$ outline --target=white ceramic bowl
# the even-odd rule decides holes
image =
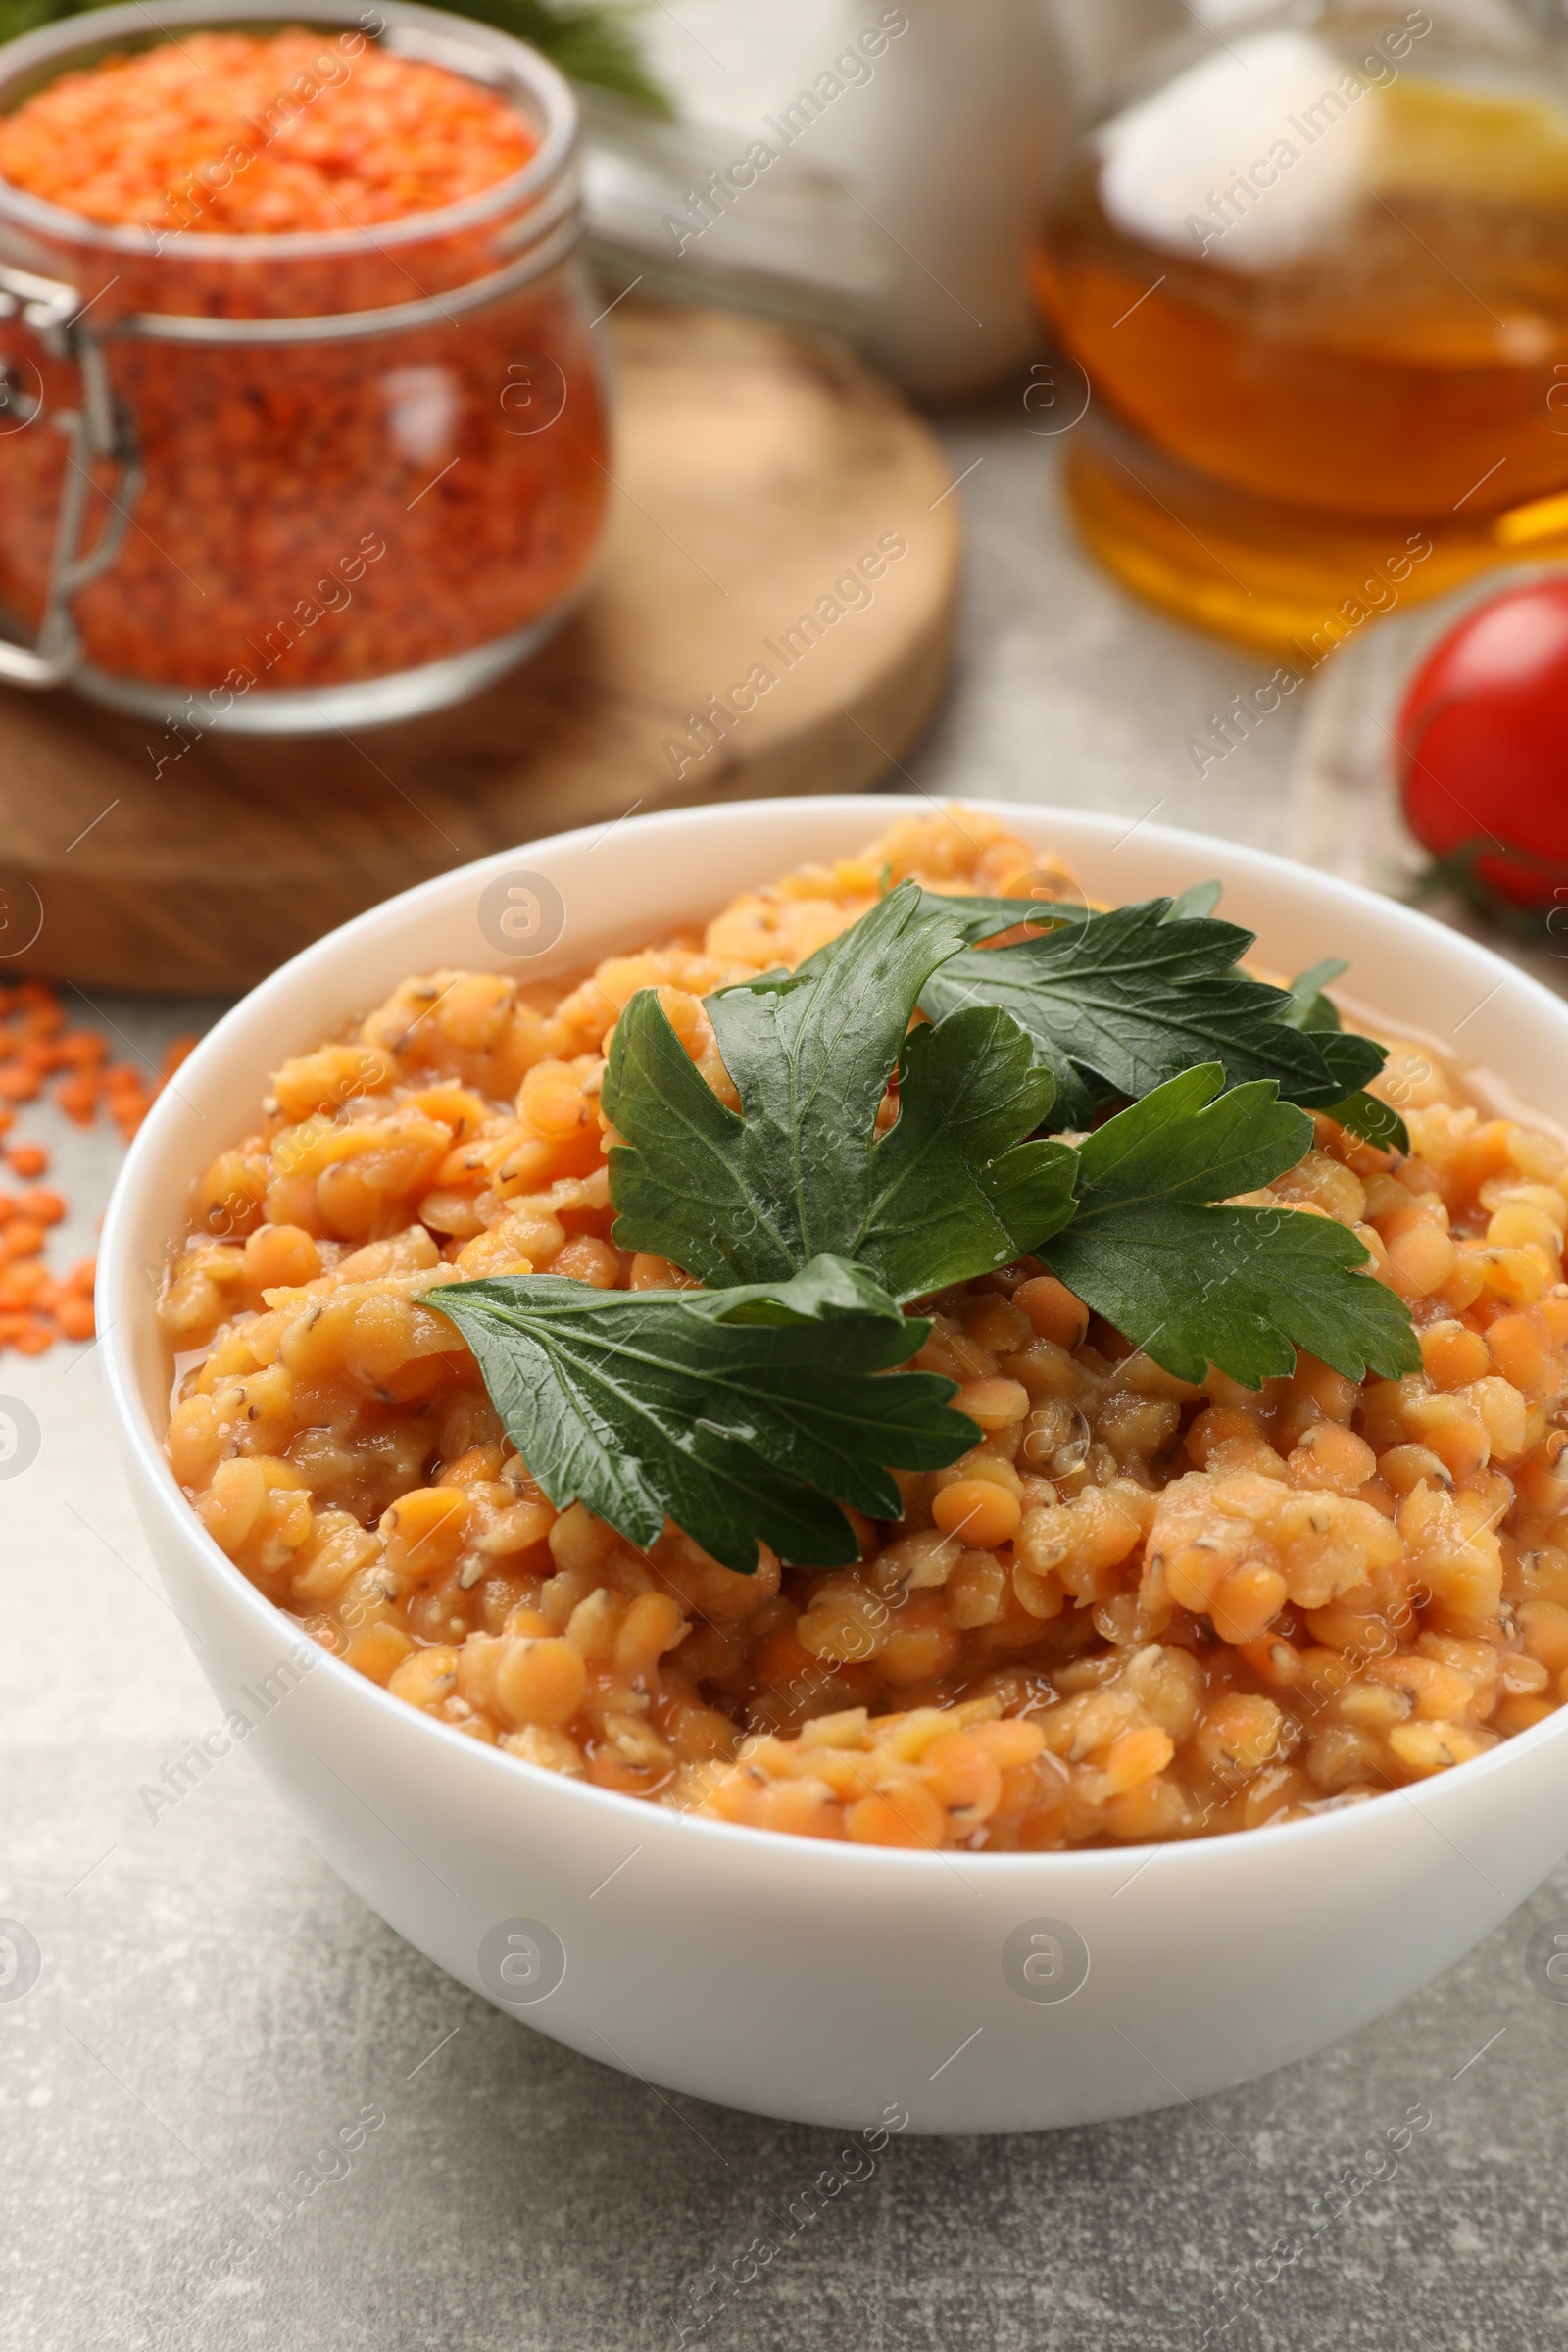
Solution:
[[[281,968],[215,1028],[152,1110],[120,1180],[103,1236],[99,1311],[105,1360],[146,1534],[216,1695],[255,1725],[247,1746],[321,1853],[373,1909],[445,1970],[555,2038],[660,2085],[793,2120],[857,2127],[903,2109],[922,2132],[1001,2131],[1090,2123],[1201,2095],[1298,2058],[1360,2026],[1447,1967],[1528,1896],[1568,1846],[1568,1711],[1416,1788],[1286,1827],[1148,1849],[956,1857],[807,1840],[692,1819],[520,1764],[419,1714],[304,1641],[220,1553],[180,1494],[161,1452],[171,1373],[148,1289],[197,1170],[250,1126],[270,1069],[416,969],[506,964],[479,929],[480,895],[519,870],[554,883],[565,907],[564,936],[528,967],[536,977],[637,944],[797,863],[852,851],[921,802],[879,797],[776,801],[671,813],[545,841],[435,880],[360,917]],[[1482,950],[1402,907],[1265,856],[1187,834],[1050,808],[992,805],[1026,839],[1068,858],[1092,896],[1129,901],[1220,875],[1226,913],[1256,928],[1269,962],[1292,971],[1332,953],[1351,958],[1354,993],[1488,1067],[1549,1112],[1565,1099],[1568,1006]]]

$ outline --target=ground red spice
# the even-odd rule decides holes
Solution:
[[[173,1040],[155,1079],[133,1064],[111,1062],[109,1039],[97,1028],[70,1027],[60,995],[47,982],[31,980],[0,988],[0,1152],[10,1176],[28,1180],[46,1173],[50,1158],[44,1145],[13,1136],[18,1106],[44,1099],[52,1088],[54,1102],[77,1125],[91,1125],[101,1111],[116,1123],[127,1144],[156,1097],[197,1041],[193,1036]],[[44,1261],[48,1232],[67,1215],[67,1201],[57,1190],[34,1186],[19,1191],[0,1189],[0,1350],[41,1353],[59,1338],[81,1341],[94,1336],[93,1287],[97,1262],[90,1256],[58,1275]]]
[[[419,667],[525,630],[554,612],[580,583],[601,531],[608,490],[606,415],[578,266],[569,260],[506,298],[373,338],[267,346],[175,345],[113,332],[130,313],[301,318],[397,306],[491,276],[528,243],[527,197],[465,225],[384,241],[368,225],[413,220],[502,182],[533,155],[535,134],[504,98],[443,70],[378,51],[360,35],[290,32],[268,38],[207,33],[61,77],[0,125],[0,177],[99,223],[149,229],[133,250],[60,236],[57,272],[78,286],[105,347],[114,391],[133,422],[146,476],[116,563],[74,605],[86,659],[114,678],[187,687],[221,708],[251,692],[313,690]],[[0,354],[42,404],[30,425],[0,435],[0,601],[28,628],[41,618],[67,451],[49,420],[79,401],[77,374],[16,321],[0,322]],[[254,257],[214,249],[214,232],[269,235]],[[48,268],[48,238],[29,236],[26,268]],[[155,770],[184,748],[176,737],[148,748]],[[23,259],[6,237],[0,185],[0,257]],[[321,229],[352,232],[322,250]],[[270,242],[301,230],[297,252]]]

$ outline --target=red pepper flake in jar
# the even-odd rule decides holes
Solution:
[[[74,289],[141,462],[141,482],[101,461],[94,479],[130,513],[115,560],[72,601],[87,689],[180,723],[148,751],[158,773],[212,725],[255,725],[261,704],[397,677],[396,715],[472,691],[525,654],[582,581],[602,528],[608,483],[606,417],[569,185],[575,122],[569,90],[532,51],[488,28],[456,21],[446,50],[474,49],[474,77],[369,41],[359,29],[202,33],[91,62],[92,20],[82,20],[83,65],[35,89],[7,117],[7,74],[0,68],[0,258]],[[39,405],[0,438],[0,602],[29,630],[44,617],[68,446],[51,419],[84,405],[79,365],[46,349],[23,319],[0,320],[0,357]],[[474,663],[410,685],[405,676],[466,654]]]

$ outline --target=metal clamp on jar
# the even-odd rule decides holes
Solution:
[[[47,689],[65,682],[81,662],[81,649],[70,610],[74,594],[111,565],[119,551],[142,478],[130,419],[114,400],[101,347],[78,321],[79,298],[74,287],[0,266],[0,318],[20,318],[53,356],[75,363],[81,380],[80,407],[58,411],[53,421],[68,443],[43,612],[33,648],[0,639],[0,678],[21,685]],[[8,361],[4,373],[0,430],[17,431],[40,420],[44,406],[41,392],[29,392],[22,368]],[[108,507],[92,548],[82,550],[95,461],[113,467],[112,483],[99,489]]]

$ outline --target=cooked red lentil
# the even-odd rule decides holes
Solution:
[[[612,1245],[599,1091],[607,1039],[635,991],[655,985],[689,1054],[733,1103],[701,998],[716,986],[806,956],[867,910],[885,868],[942,890],[1023,891],[1040,859],[990,818],[904,819],[861,856],[740,898],[708,926],[554,987],[452,970],[412,977],[354,1030],[280,1068],[255,1131],[206,1171],[161,1309],[173,1348],[206,1353],[181,1381],[167,1443],[175,1473],[210,1532],[252,1582],[321,1644],[441,1723],[548,1770],[730,1822],[874,1843],[1009,1849],[1165,1839],[1292,1820],[1440,1773],[1543,1719],[1568,1696],[1568,1481],[1558,1476],[1568,1326],[1568,1151],[1519,1122],[1479,1116],[1415,1046],[1395,1044],[1377,1089],[1404,1105],[1413,1153],[1397,1160],[1319,1115],[1314,1148],[1271,1192],[1354,1229],[1417,1321],[1424,1371],[1358,1386],[1308,1357],[1256,1395],[1216,1374],[1199,1389],[1160,1371],[1029,1260],[943,1295],[919,1364],[952,1377],[983,1440],[950,1470],[901,1478],[903,1520],[859,1526],[858,1566],[731,1574],[672,1529],[643,1553],[576,1504],[558,1513],[512,1451],[466,1348],[416,1294],[447,1264],[460,1276],[551,1270],[611,1289],[667,1286],[675,1270]]]
[[[0,122],[0,178],[99,223],[216,233],[329,232],[396,220],[461,202],[521,169],[537,148],[528,125],[504,98],[441,68],[378,50],[355,34],[352,54],[325,34],[290,29],[270,35],[206,31],[60,76]],[[189,190],[182,212],[171,205]]]

